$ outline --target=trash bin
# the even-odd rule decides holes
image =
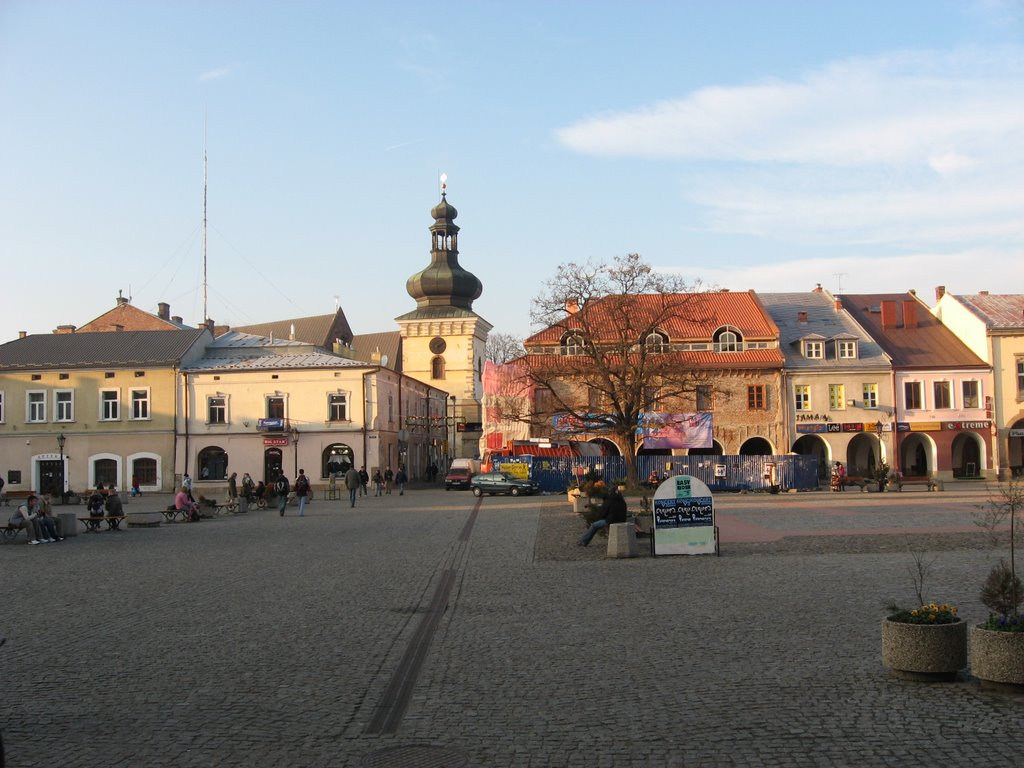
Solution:
[[[64,538],[77,536],[77,521],[75,513],[61,512],[57,514],[58,525],[60,536]]]

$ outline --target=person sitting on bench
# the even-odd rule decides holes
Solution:
[[[111,485],[105,504],[106,513],[108,517],[119,517],[123,516],[123,505],[115,487]]]
[[[91,495],[88,502],[89,516],[95,518],[102,518],[104,515],[104,510],[105,498],[102,492],[103,485],[98,485]]]
[[[188,490],[183,484],[175,498],[175,509],[182,512],[187,522],[199,521],[200,517],[198,503],[190,500],[188,494]]]
[[[601,510],[603,516],[592,524],[577,543],[585,548],[600,529],[616,523],[625,523],[627,515],[627,503],[617,487],[612,487],[602,505]]]

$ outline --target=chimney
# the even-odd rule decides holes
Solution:
[[[579,312],[580,307],[578,299],[574,298],[566,299],[565,308],[566,314],[573,315]]]
[[[294,341],[295,339],[295,327],[293,323],[290,325],[289,340]]]
[[[204,324],[204,328],[205,327],[213,334],[215,330],[215,321],[211,318],[207,318]]]
[[[64,325],[60,325],[54,330],[53,334],[70,334],[75,332],[76,326],[69,324]]]
[[[335,339],[332,344],[332,350],[333,354],[341,356],[342,352],[342,344],[340,339]]]
[[[382,356],[378,346],[371,355],[371,362],[377,365],[381,365]]]
[[[983,296],[987,296],[989,295],[989,291],[987,290],[981,290],[983,291],[979,291],[979,295]]]
[[[814,287],[813,292],[818,293],[822,293],[823,291],[822,285],[819,283],[817,283],[815,289]]]
[[[19,339],[23,339],[27,337],[27,332],[22,330],[18,332],[18,337]]]
[[[935,296],[936,302],[940,301],[945,294],[945,286],[937,286],[935,289]]]
[[[808,313],[805,311],[798,311],[798,322],[803,323],[808,323]]]
[[[183,325],[183,321],[181,316],[174,316],[170,318],[171,322],[173,322],[180,325]]]
[[[168,303],[164,302],[160,302],[158,305],[158,312],[157,314],[159,318],[166,321],[170,319],[170,308]]]
[[[129,303],[129,298],[123,297],[121,289],[119,290],[118,295],[116,299],[116,305],[121,306]]]
[[[841,310],[842,308],[841,300],[837,298],[834,301],[834,310],[837,312]]]
[[[905,328],[914,328],[918,327],[917,316],[917,309],[916,302],[912,300],[903,300],[903,324]]]
[[[897,315],[896,317],[897,302],[893,300],[883,300],[880,305],[881,317],[881,322],[882,328],[893,328],[897,327]]]

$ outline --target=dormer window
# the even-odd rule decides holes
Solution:
[[[824,359],[824,342],[815,340],[806,340],[804,343],[804,357],[808,359]]]
[[[857,342],[852,340],[840,340],[836,342],[836,353],[837,359],[855,359],[858,357]]]
[[[644,341],[645,346],[648,353],[663,353],[668,351],[668,339],[664,334],[657,332],[653,332],[648,334]]]
[[[742,336],[736,328],[729,326],[724,326],[715,331],[713,338],[713,351],[718,352],[737,352],[742,350],[743,346],[743,341]]]
[[[575,334],[570,334],[565,337],[562,342],[562,354],[568,356],[582,355],[585,351],[585,340],[581,335]]]

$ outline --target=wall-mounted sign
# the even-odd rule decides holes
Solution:
[[[287,446],[289,442],[287,437],[265,437],[263,440],[263,444],[266,446]]]
[[[284,430],[284,418],[262,418],[257,420],[257,430]]]
[[[971,430],[980,429],[986,429],[990,426],[990,422],[986,421],[965,421],[961,422],[947,422],[944,427],[949,430],[958,430],[967,429]]]
[[[796,429],[797,433],[826,433],[828,425],[821,423],[806,423],[804,424],[797,424]]]
[[[842,432],[864,432],[864,427],[863,423],[842,423]]]
[[[1009,429],[1009,437],[1013,438],[1014,437],[1020,438],[1024,438],[1024,429]]]

